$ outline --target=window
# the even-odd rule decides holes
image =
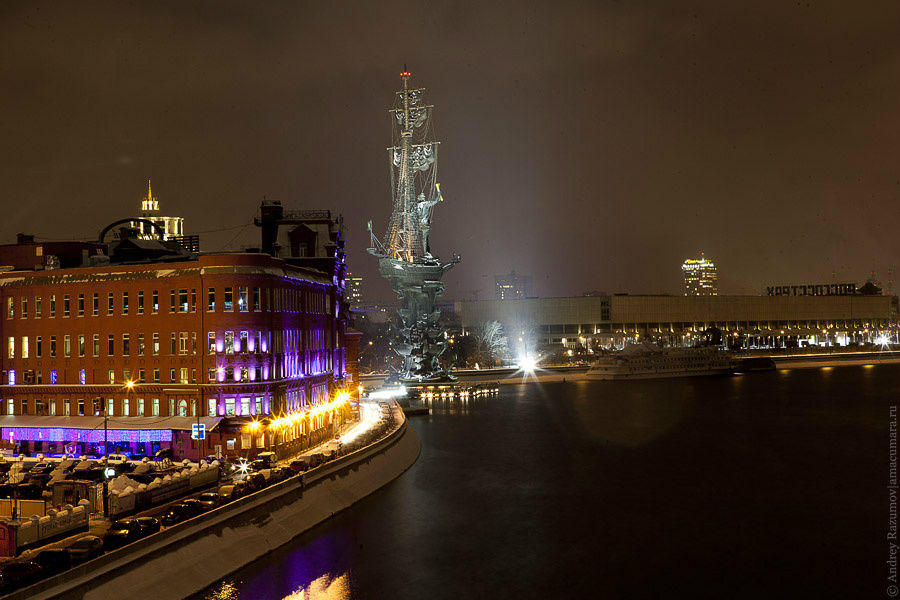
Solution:
[[[57,412],[56,400],[55,399],[51,399],[47,402],[49,402],[49,415],[51,416],[55,416]]]
[[[192,312],[196,312],[197,308],[197,296],[196,289],[191,289],[191,302],[190,311]]]
[[[129,292],[122,292],[122,315],[129,315]]]
[[[35,341],[35,354],[36,358],[42,358],[42,336],[36,336]]]
[[[64,335],[64,357],[71,357],[71,342],[70,335]]]
[[[188,353],[188,336],[187,332],[179,332],[179,354],[184,355]]]
[[[8,399],[7,402],[7,414],[9,415],[13,415],[15,414],[15,410],[14,399]]]
[[[231,397],[232,398],[225,398],[225,413],[227,416],[231,416],[235,415],[235,398]]]
[[[122,336],[122,356],[130,356],[130,334],[124,333]]]
[[[239,292],[238,303],[240,311],[248,311],[248,288],[244,286],[239,287]]]
[[[208,354],[215,354],[216,350],[216,343],[215,332],[208,332]]]
[[[63,317],[70,317],[70,299],[69,295],[63,295]]]
[[[191,371],[191,375],[190,382],[192,383],[196,383],[197,381],[197,376],[196,369],[192,367]]]
[[[257,330],[254,334],[254,346],[253,351],[258,354],[261,350],[261,332]]]
[[[145,378],[146,372],[145,374],[145,369],[141,368],[138,372],[138,381],[142,383],[145,382]]]
[[[160,382],[160,370],[158,369],[154,369],[153,372],[153,380],[156,384]]]
[[[191,354],[196,356],[197,352],[197,333],[192,331],[190,335],[191,335]]]
[[[16,385],[16,373],[14,369],[10,369],[8,372],[8,385]]]
[[[35,299],[35,318],[41,318],[42,314],[42,297],[38,295]]]
[[[114,416],[115,412],[114,411],[114,399],[108,397],[107,402],[107,410],[106,414],[109,416]]]
[[[78,295],[77,304],[77,314],[80,318],[84,316],[85,304],[85,299],[83,293]]]
[[[191,402],[191,406],[190,410],[191,412],[191,416],[197,416],[197,400],[192,398]]]
[[[158,398],[154,398],[152,401],[152,416],[159,416],[160,406],[160,402]]]
[[[56,357],[57,353],[56,352],[57,348],[56,347],[56,336],[50,336],[50,357]]]
[[[70,399],[63,399],[64,416],[70,416],[71,407],[70,406]]]
[[[248,349],[248,331],[240,331],[240,351],[243,353],[247,353]]]
[[[122,413],[125,417],[130,415],[130,401],[128,398],[124,398],[122,404]]]
[[[15,336],[8,336],[8,359],[15,359]]]
[[[28,298],[23,296],[21,299],[21,319],[28,319]]]
[[[255,399],[256,409],[256,415],[259,415],[263,414],[263,397],[259,396],[258,395]]]
[[[253,287],[253,311],[260,311],[260,289],[257,287]]]
[[[170,333],[170,354],[174,356],[177,352],[177,347],[176,334],[177,333],[174,332]]]
[[[224,303],[223,309],[226,311],[232,311],[233,307],[232,288],[230,287],[224,287],[224,300],[223,305]]]
[[[208,288],[207,311],[210,312],[215,312],[215,288]]]
[[[160,349],[160,342],[158,333],[152,333],[152,353],[154,356],[159,355]]]
[[[159,310],[159,295],[157,290],[152,291],[152,297],[151,308],[153,314],[158,314]]]
[[[214,382],[216,379],[216,367],[212,367],[208,369],[208,382]]]
[[[138,344],[137,350],[138,356],[144,356],[145,352],[145,337],[143,333],[139,333],[137,337],[137,346]]]
[[[181,399],[178,403],[178,415],[184,417],[188,416],[188,405],[186,399]]]
[[[114,369],[109,369],[108,372],[108,383],[110,384],[114,384],[115,382],[115,373]]]
[[[141,315],[144,314],[144,292],[139,290],[137,297],[137,314]]]
[[[188,293],[187,289],[180,289],[178,295],[178,310],[181,312],[188,312]]]
[[[176,310],[176,305],[175,290],[173,289],[174,290],[170,290],[170,313],[174,313]]]
[[[98,293],[94,293],[92,299],[92,316],[98,316],[99,312],[99,297]]]
[[[243,365],[240,369],[240,380],[243,381],[248,381],[249,379],[249,371],[248,367],[244,366]]]
[[[180,368],[180,383],[185,384],[189,383],[188,374],[188,368],[184,367]]]
[[[22,398],[21,403],[21,413],[19,414],[25,415],[29,414],[28,413],[28,407],[27,400]]]
[[[49,317],[55,317],[56,307],[56,299],[55,295],[49,295]]]
[[[21,358],[25,359],[29,358],[29,336],[23,336],[21,342]]]
[[[217,402],[215,398],[208,398],[208,409],[207,416],[217,416]]]
[[[14,298],[8,296],[7,301],[7,319],[13,319],[15,316],[15,309]]]
[[[79,374],[79,383],[83,385],[86,384],[86,373],[85,369],[80,369]]]
[[[137,416],[144,416],[144,411],[145,409],[144,404],[144,400],[143,398],[139,398],[138,400],[137,398]]]
[[[169,402],[168,415],[170,416],[174,416],[175,414],[175,399],[170,397]]]
[[[234,331],[225,331],[225,354],[234,354]]]
[[[80,416],[84,416],[85,412],[85,405],[84,400],[83,398],[79,398],[77,402],[78,410],[78,415]]]
[[[234,380],[234,367],[230,366],[229,366],[225,368],[225,381],[230,381]]]
[[[174,383],[178,381],[177,373],[176,369],[172,368],[174,369],[170,369],[170,382]]]
[[[85,336],[82,334],[78,336],[78,352],[79,357],[84,357],[86,349],[85,348]]]
[[[250,407],[251,397],[241,397],[240,401],[241,407],[241,415],[250,415]]]
[[[114,294],[111,292],[108,293],[108,298],[107,315],[110,316],[114,314]]]
[[[115,343],[113,334],[108,334],[108,341],[107,356],[115,356]]]

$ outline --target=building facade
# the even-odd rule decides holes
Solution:
[[[898,341],[898,301],[896,296],[864,295],[830,296],[662,296],[613,295],[609,296],[542,298],[508,301],[473,301],[457,302],[455,308],[464,333],[490,321],[500,321],[510,339],[529,338],[534,347],[576,347],[595,344],[605,347],[619,347],[627,341],[651,338],[673,345],[691,345],[699,334],[714,328],[740,342],[741,347],[768,347],[806,343],[836,345]]]
[[[97,415],[106,415],[106,438],[119,449],[144,454],[171,446],[175,457],[193,457],[214,453],[248,456],[260,451],[297,446],[327,435],[334,420],[345,417],[344,407],[335,403],[335,393],[343,384],[346,371],[344,338],[347,308],[343,300],[343,257],[335,273],[307,268],[262,253],[211,254],[140,264],[116,264],[45,271],[10,271],[0,274],[0,303],[4,309],[0,329],[3,342],[0,417],[3,444],[48,453],[92,453],[101,439]],[[192,424],[204,424],[211,433],[204,444],[189,438]]]
[[[362,302],[362,284],[363,278],[361,277],[353,276],[352,273],[348,273],[346,280],[346,288],[345,295],[349,304],[352,306],[359,306]]]
[[[717,273],[717,269],[715,265],[712,261],[706,259],[701,252],[701,259],[686,259],[682,265],[682,270],[684,282],[684,292],[685,296],[714,296],[718,294]]]
[[[513,270],[508,274],[495,276],[495,299],[499,300],[522,299],[532,297],[532,276],[518,274]]]

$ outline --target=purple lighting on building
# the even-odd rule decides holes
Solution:
[[[68,442],[79,443],[102,443],[104,438],[104,429],[89,430],[85,429],[62,428],[2,427],[2,439],[26,441]],[[173,438],[172,430],[162,429],[143,429],[131,430],[109,429],[107,433],[107,438],[110,442],[133,443],[162,442],[171,442]]]

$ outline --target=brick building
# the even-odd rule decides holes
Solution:
[[[0,355],[0,431],[3,446],[47,453],[102,453],[104,434],[112,448],[145,455],[170,446],[176,459],[219,452],[249,457],[262,450],[290,451],[331,435],[333,424],[349,415],[349,403],[334,400],[347,379],[345,332],[348,310],[343,298],[344,265],[343,241],[338,233],[329,258],[311,268],[263,253],[182,254],[156,255],[151,260],[122,263],[93,260],[72,268],[15,270],[0,273],[0,335],[4,346]],[[204,423],[209,434],[203,445],[191,439],[191,426]],[[27,237],[17,246],[30,245],[38,254],[40,244]],[[119,244],[134,244],[126,236]],[[93,255],[97,244],[87,245]]]

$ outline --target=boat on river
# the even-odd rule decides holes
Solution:
[[[624,350],[602,356],[587,370],[586,377],[592,380],[605,380],[669,378],[733,374],[735,362],[730,352],[713,347],[683,348],[659,348],[649,344],[643,343],[628,345]]]

